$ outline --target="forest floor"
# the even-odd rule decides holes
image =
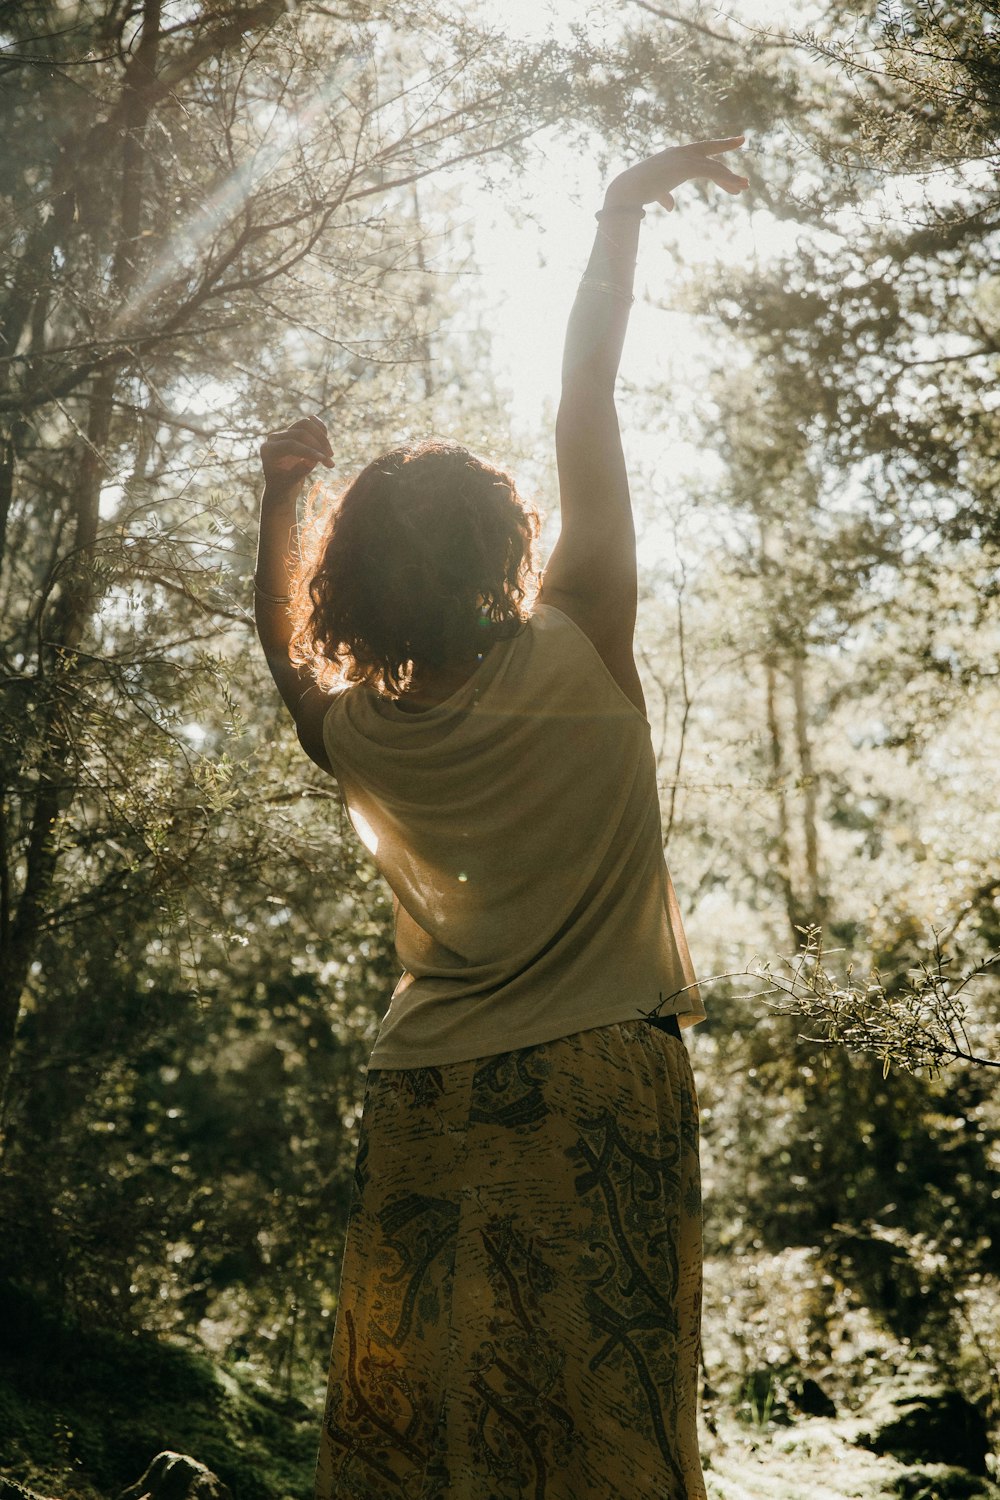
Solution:
[[[866,1451],[856,1445],[857,1420],[803,1417],[791,1427],[765,1426],[751,1430],[729,1417],[719,1424],[716,1433],[702,1444],[708,1500],[1000,1500],[1000,1486],[959,1469],[936,1465],[911,1466]],[[82,1469],[78,1458],[37,1464],[22,1450],[20,1462],[0,1462],[0,1500],[5,1500],[3,1479],[31,1487],[32,1492],[49,1500],[113,1500],[120,1488],[96,1485]],[[319,1417],[312,1423],[289,1419],[288,1439],[300,1452],[299,1476],[257,1473],[253,1493],[270,1495],[271,1500],[310,1500],[311,1450]],[[235,1500],[246,1500],[248,1492],[235,1476],[230,1475]]]
[[[13,1287],[0,1285],[0,1500],[19,1500],[18,1484],[46,1500],[112,1500],[140,1477],[156,1453],[167,1449],[187,1453],[217,1473],[231,1489],[233,1500],[310,1500],[322,1401],[279,1396],[250,1367],[216,1362],[200,1351],[155,1339],[83,1329],[62,1322]],[[852,1391],[835,1416],[792,1415],[782,1403],[763,1421],[717,1396],[703,1414],[701,1440],[709,1500],[992,1500],[1000,1500],[1000,1486],[965,1469],[877,1456],[860,1441],[905,1388],[897,1372],[886,1371],[882,1377]],[[946,1420],[938,1434],[947,1447],[954,1424]]]
[[[717,1436],[702,1443],[702,1453],[709,1500],[884,1500],[1000,1500],[1000,1486],[956,1468],[940,1465],[909,1465],[887,1456],[881,1458],[857,1445],[856,1438],[864,1423],[857,1419],[801,1418],[790,1427],[767,1426],[752,1431],[732,1419],[720,1423]]]
[[[957,1469],[931,1465],[908,1466],[887,1457],[878,1457],[856,1446],[852,1422],[845,1419],[806,1418],[789,1428],[763,1428],[750,1432],[733,1419],[720,1424],[717,1435],[702,1446],[708,1500],[1000,1500],[1000,1486]],[[0,1500],[4,1500],[3,1479],[25,1484],[46,1500],[113,1500],[119,1490],[95,1487],[77,1467],[49,1466],[42,1468],[23,1461],[12,1465],[0,1462]],[[309,1500],[311,1471],[307,1462],[302,1467],[302,1488],[283,1485],[268,1490],[275,1500]],[[234,1489],[234,1500],[245,1500],[240,1486]]]

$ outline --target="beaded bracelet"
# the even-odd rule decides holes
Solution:
[[[257,582],[255,575],[253,581],[254,592],[259,597],[268,602],[277,604],[290,602],[293,596],[289,594],[279,596],[270,593],[262,589]]]
[[[623,288],[585,275],[581,280],[580,287],[588,287],[594,290],[599,291],[631,305],[635,300],[634,296]]]
[[[629,214],[638,214],[640,221],[646,217],[646,210],[640,205],[629,205],[624,204],[609,206],[596,211],[594,217],[599,221],[606,215],[611,215],[624,213]]]

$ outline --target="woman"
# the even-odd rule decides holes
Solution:
[[[305,475],[333,458],[323,423],[309,416],[268,437],[256,577],[258,633],[305,752],[338,780],[352,820],[394,893],[397,953],[404,967],[371,1055],[317,1472],[316,1500],[516,1500],[689,1500],[705,1496],[695,1429],[702,1273],[697,1100],[681,1029],[704,1016],[662,851],[653,751],[632,646],[637,597],[634,527],[614,401],[644,203],[673,207],[673,189],[701,177],[734,194],[749,185],[715,157],[742,144],[739,137],[665,150],[616,177],[605,197],[592,254],[569,320],[556,436],[562,529],[532,608],[525,607],[535,523],[507,474],[453,444],[431,443],[383,454],[347,488],[294,579],[295,501]]]

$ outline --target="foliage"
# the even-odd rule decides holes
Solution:
[[[693,440],[714,464],[685,479],[671,461],[637,479],[639,511],[670,537],[667,561],[645,573],[640,642],[663,784],[665,832],[701,970],[745,971],[754,952],[787,1001],[771,1008],[714,985],[692,1048],[704,1109],[708,1248],[754,1275],[733,1294],[745,1346],[719,1342],[740,1381],[771,1362],[832,1360],[837,1319],[955,1368],[965,1388],[996,1407],[997,1107],[985,1058],[1000,936],[997,808],[982,792],[1000,754],[996,672],[997,278],[995,32],[983,7],[887,7],[875,32],[854,5],[830,3],[808,39],[747,33],[720,18],[643,3],[564,42],[519,43],[464,6],[241,3],[32,3],[1,7],[4,133],[19,144],[0,164],[0,215],[10,248],[0,299],[0,1055],[9,1062],[0,1269],[99,1339],[150,1328],[262,1366],[287,1395],[316,1395],[333,1312],[365,1058],[394,976],[389,899],[346,828],[336,790],[301,757],[254,647],[247,595],[253,545],[252,433],[306,405],[330,420],[342,474],[396,440],[443,430],[509,457],[509,422],[492,383],[489,342],[456,269],[467,262],[460,164],[505,185],[537,131],[629,156],[683,133],[753,131],[755,215],[780,252],[693,272],[677,301],[720,332],[714,372],[629,399],[634,421]],[[758,1324],[797,1268],[809,1277],[794,1338]],[[847,981],[828,972],[817,945],[788,974],[775,957],[812,927],[846,955]],[[91,1409],[68,1419],[96,1466],[111,1464]],[[217,1413],[226,1403],[203,1369],[193,1384]],[[219,1440],[197,1430],[189,1444],[209,1464]],[[231,1463],[252,1439],[227,1427]]]
[[[937,946],[932,965],[922,965],[904,978],[896,975],[888,987],[876,970],[863,983],[853,983],[853,967],[849,964],[845,982],[839,980],[826,969],[821,931],[815,928],[806,934],[800,952],[777,968],[768,960],[756,969],[766,986],[762,995],[781,994],[786,998],[774,1006],[778,1013],[799,1017],[822,1029],[820,1037],[802,1038],[829,1046],[843,1045],[857,1052],[877,1054],[882,1060],[884,1078],[893,1064],[912,1072],[926,1070],[932,1077],[954,1060],[987,1067],[1000,1066],[1000,1058],[984,1056],[968,1033],[968,1004],[963,991],[1000,961],[997,955],[960,977],[949,972],[951,961]]]
[[[457,160],[511,150],[533,117],[531,75],[513,47],[483,63],[481,35],[414,6],[406,29],[388,34],[382,15],[356,6],[339,19],[265,0],[252,7],[160,7],[57,7],[40,2],[8,11],[4,126],[21,148],[7,158],[0,187],[11,254],[0,319],[2,454],[0,552],[6,598],[2,724],[3,874],[0,1053],[5,1079],[22,1003],[31,1006],[46,978],[37,955],[43,935],[85,916],[104,920],[123,903],[175,899],[194,881],[206,892],[224,886],[209,812],[239,795],[227,736],[267,733],[251,706],[259,694],[260,670],[233,679],[251,628],[243,581],[249,569],[246,425],[273,426],[283,403],[310,401],[338,417],[338,448],[348,466],[372,437],[372,411],[405,404],[427,353],[430,288],[412,196],[417,181]],[[249,784],[244,825],[253,840],[264,833],[265,784]]]
[[[961,994],[972,1030],[990,1024],[1000,932],[995,856],[1000,827],[981,790],[997,757],[996,502],[996,194],[995,28],[985,7],[880,6],[879,20],[851,5],[829,4],[808,36],[699,27],[698,46],[755,50],[763,76],[784,57],[804,86],[786,94],[768,122],[767,167],[753,183],[761,229],[780,249],[692,268],[680,304],[729,331],[691,409],[686,436],[714,455],[706,476],[648,484],[647,516],[674,535],[675,561],[649,578],[651,618],[643,643],[656,691],[672,857],[694,878],[694,935],[711,937],[723,909],[731,941],[714,940],[715,968],[733,969],[740,934],[768,954],[787,943],[814,927],[859,970],[887,977],[863,1007],[849,986],[828,985],[823,1019],[853,1017],[848,1044],[894,1039],[893,1061],[926,1064],[928,1028],[947,1037],[956,987],[938,972],[935,933],[960,967],[983,976]],[[662,29],[695,23],[664,11]]]
[[[614,116],[638,57],[586,39],[527,48],[456,7],[287,7],[283,4],[33,4],[2,9],[5,133],[20,144],[0,168],[0,210],[10,249],[0,300],[0,587],[4,600],[0,732],[0,1093],[5,1093],[4,1264],[64,1306],[120,1328],[195,1329],[222,1348],[243,1340],[289,1384],[314,1375],[333,1300],[365,1054],[391,983],[388,897],[358,855],[335,790],[301,758],[252,642],[247,596],[252,549],[251,429],[261,431],[307,401],[332,421],[342,472],[415,429],[504,430],[488,390],[465,366],[485,356],[478,328],[468,323],[442,348],[435,329],[459,307],[459,290],[435,259],[462,243],[446,188],[423,207],[440,174],[463,161],[516,163],[521,142],[567,112],[566,77],[575,79],[574,120]],[[717,84],[678,60],[678,100],[692,119]]]
[[[297,962],[308,939],[285,905],[273,909],[271,953],[261,952],[262,967],[203,979],[196,994],[136,981],[127,953],[51,987],[23,1023],[21,1076],[31,1083],[13,1117],[2,1191],[5,1224],[2,1269],[104,1326],[198,1332],[210,1347],[246,1346],[289,1391],[321,1364],[329,1345],[343,1227],[348,1207],[364,1066],[392,972],[383,921],[372,921],[346,897],[328,904],[331,933],[320,964]],[[353,878],[354,901],[362,905],[367,875],[362,867]]]
[[[849,3],[831,8],[839,23],[836,31],[797,33],[798,39],[824,61],[861,84],[858,110],[860,147],[882,168],[909,170],[994,161],[1000,148],[1000,40],[997,35],[995,9],[983,0],[965,0],[960,4],[933,4],[928,0],[882,0],[874,15]]]
[[[6,1345],[0,1352],[0,1439],[7,1478],[95,1500],[115,1494],[140,1476],[156,1453],[168,1449],[195,1454],[229,1486],[238,1500],[297,1500],[311,1488],[316,1454],[315,1417],[301,1402],[276,1395],[236,1363],[224,1369],[202,1354],[146,1336],[130,1336],[84,1329],[59,1320],[16,1287],[5,1283],[0,1290]]]

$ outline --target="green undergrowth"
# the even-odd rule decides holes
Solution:
[[[227,1482],[236,1500],[302,1500],[311,1493],[318,1436],[318,1414],[299,1401],[282,1398],[239,1371],[219,1366],[206,1356],[148,1335],[133,1336],[83,1329],[61,1321],[14,1287],[0,1284],[0,1476],[62,1500],[110,1500],[140,1477],[155,1454],[168,1448],[192,1455]]]

